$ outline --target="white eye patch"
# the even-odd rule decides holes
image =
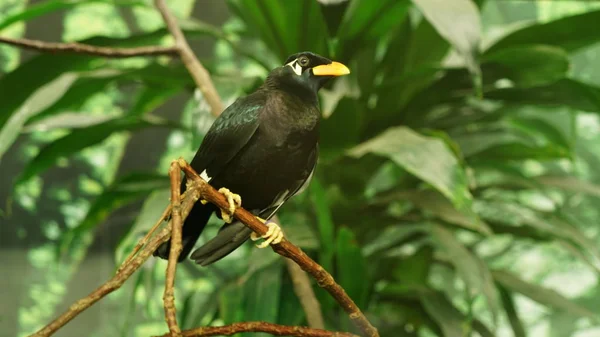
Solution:
[[[302,67],[298,64],[297,59],[296,59],[286,64],[286,66],[290,66],[296,75],[300,76],[302,73]]]

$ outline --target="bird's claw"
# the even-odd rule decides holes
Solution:
[[[260,217],[256,217],[268,227],[268,231],[262,236],[254,232],[251,235],[251,240],[256,241],[264,237],[265,241],[257,245],[255,245],[259,248],[263,248],[267,247],[272,244],[278,244],[284,239],[284,234],[281,228],[275,222],[266,221]]]
[[[240,195],[233,193],[228,189],[222,186],[218,191],[226,197],[229,205],[229,208],[226,210],[221,208],[221,216],[223,220],[227,223],[231,223],[233,219],[233,215],[236,209],[241,206],[242,201]]]

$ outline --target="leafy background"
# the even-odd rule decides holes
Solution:
[[[287,236],[327,268],[379,328],[382,336],[595,336],[600,334],[599,237],[597,221],[600,216],[600,128],[599,3],[579,1],[399,1],[199,1],[183,0],[170,3],[195,51],[211,73],[220,94],[227,104],[258,86],[269,71],[293,52],[308,49],[346,63],[353,72],[322,91],[322,148],[317,174],[308,191],[285,206],[279,214]],[[190,159],[214,118],[180,63],[166,57],[111,60],[91,56],[40,54],[0,45],[0,243],[2,265],[0,318],[1,336],[21,336],[32,332],[111,275],[116,265],[158,216],[168,197],[166,171],[170,160],[179,156]],[[212,267],[199,268],[189,262],[179,269],[177,286],[179,319],[183,328],[248,320],[262,320],[287,324],[306,324],[282,260],[270,251],[256,250],[249,244]],[[161,20],[150,1],[55,0],[35,1],[3,0],[0,4],[0,32],[3,36],[36,38],[48,41],[77,41],[106,46],[129,46],[171,43]],[[146,336],[165,332],[161,302],[164,261],[151,260],[123,288],[69,324],[58,336]],[[352,330],[345,314],[315,285],[329,329]],[[220,224],[215,220],[200,240],[212,237]]]

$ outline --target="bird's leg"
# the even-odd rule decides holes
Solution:
[[[240,195],[233,193],[228,189],[222,186],[218,191],[224,195],[227,199],[229,204],[229,208],[227,210],[221,209],[221,217],[225,222],[230,223],[233,219],[233,215],[236,209],[241,206],[242,201]]]
[[[282,240],[284,238],[284,234],[282,230],[279,225],[274,222],[265,220],[259,217],[255,217],[260,221],[268,227],[268,231],[264,235],[260,235],[255,232],[252,233],[250,238],[254,241],[258,240],[264,237],[265,241],[257,245],[258,248],[264,248],[272,244],[279,244]]]

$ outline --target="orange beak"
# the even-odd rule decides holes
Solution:
[[[333,63],[313,67],[312,70],[313,74],[317,76],[341,76],[349,74],[350,70],[343,64],[338,62],[331,62]]]

